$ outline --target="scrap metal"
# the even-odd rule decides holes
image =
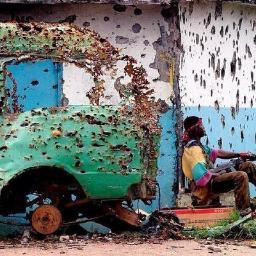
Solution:
[[[78,203],[92,199],[108,199],[129,200],[139,198],[145,200],[153,199],[156,192],[157,158],[159,137],[161,130],[158,124],[160,113],[167,110],[163,103],[152,97],[153,91],[149,86],[145,69],[137,64],[135,59],[129,56],[124,56],[106,40],[100,37],[96,32],[71,25],[47,23],[8,23],[0,23],[0,100],[1,113],[0,120],[0,173],[1,209],[8,213],[26,207],[23,196],[38,190],[52,199],[56,205],[60,205],[60,198],[48,193],[51,189],[40,191],[42,185],[38,179],[43,178],[52,179],[53,169],[64,171],[78,182]],[[18,105],[17,84],[11,73],[6,71],[6,64],[14,62],[34,61],[50,57],[53,61],[73,63],[82,68],[93,77],[95,85],[87,95],[92,105],[55,107],[46,109],[42,108],[25,111]],[[122,102],[116,106],[100,106],[100,99],[103,95],[105,84],[103,77],[110,71],[113,76],[117,61],[125,61],[124,76],[128,76],[130,81],[126,85],[126,94],[120,95]],[[62,184],[56,184],[56,190],[60,193],[68,193],[70,184],[61,180]],[[6,91],[5,80],[7,76],[11,78],[14,84],[12,91]],[[8,107],[7,97],[12,97],[13,114]],[[36,179],[32,173],[39,175],[41,167],[45,173],[41,178],[40,174]],[[68,201],[66,205],[73,206],[76,202]],[[79,198],[81,191],[85,194],[85,198]],[[32,183],[34,189],[28,190]],[[120,213],[125,212],[119,208]],[[59,175],[56,170],[54,175]],[[58,178],[51,183],[57,182]],[[20,197],[16,197],[17,192]]]

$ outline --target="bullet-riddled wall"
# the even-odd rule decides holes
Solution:
[[[0,12],[1,16],[1,21],[9,21],[13,20],[21,22],[33,22],[68,23],[94,30],[101,37],[106,39],[124,55],[128,55],[132,57],[137,61],[137,65],[141,66],[145,69],[149,83],[150,97],[157,101],[162,113],[159,122],[161,129],[160,149],[158,159],[158,174],[157,178],[160,184],[161,194],[161,203],[162,207],[171,206],[175,204],[175,191],[177,187],[177,161],[176,134],[175,129],[176,117],[175,108],[173,104],[174,92],[174,74],[175,60],[171,53],[171,47],[179,36],[179,31],[173,29],[170,36],[170,27],[173,25],[168,22],[168,18],[174,14],[178,18],[176,10],[172,13],[172,8],[163,10],[161,6],[157,5],[128,6],[107,4],[66,4],[62,5],[13,5],[3,6]],[[121,96],[127,93],[124,84],[128,83],[127,76],[124,72],[124,64],[121,60],[113,71],[102,77],[102,81],[97,81],[97,86],[91,75],[73,64],[69,63],[63,63],[63,95],[64,105],[88,105],[92,104],[105,105],[115,105],[119,104],[121,100]],[[150,208],[150,210],[154,210],[158,203],[158,198]]]
[[[196,115],[203,117],[204,122],[208,136],[206,142],[212,147],[221,148],[234,151],[249,151],[256,152],[256,131],[255,127],[256,115],[255,67],[256,63],[256,7],[252,5],[246,5],[230,3],[216,2],[180,4],[180,17],[181,37],[182,47],[184,52],[180,62],[180,79],[179,84],[181,93],[183,116]],[[254,188],[250,191],[254,194]]]

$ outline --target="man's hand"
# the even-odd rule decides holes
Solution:
[[[218,176],[227,172],[226,170],[217,170],[217,168],[215,169],[209,169],[209,170],[212,174],[214,176]]]
[[[243,159],[244,160],[248,160],[246,159],[251,160],[256,160],[256,155],[249,152],[241,152],[240,154],[239,152],[239,157]]]
[[[231,151],[218,150],[218,158],[224,159],[228,159],[235,158],[240,156],[240,153],[230,152]]]

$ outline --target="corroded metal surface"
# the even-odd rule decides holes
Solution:
[[[62,221],[62,216],[59,210],[55,207],[51,205],[45,205],[38,207],[32,214],[31,223],[34,230],[40,234],[47,235],[51,234],[57,231],[61,225]]]
[[[121,55],[118,50],[96,33],[87,29],[81,29],[75,26],[41,23],[0,23],[0,39],[1,43],[0,52],[2,67],[0,74],[2,78],[0,82],[1,94],[1,131],[0,135],[1,161],[0,169],[5,173],[1,177],[0,188],[7,185],[10,180],[25,170],[42,166],[53,166],[66,171],[76,178],[89,198],[112,199],[117,198],[138,197],[129,190],[132,185],[139,184],[144,180],[148,184],[154,183],[157,172],[156,161],[158,153],[158,143],[161,130],[158,123],[160,113],[167,111],[164,103],[152,97],[153,90],[149,88],[149,84],[145,70],[142,66],[137,65],[134,58]],[[93,77],[95,85],[87,95],[90,100],[91,106],[64,106],[60,108],[43,109],[39,108],[24,112],[18,103],[17,82],[10,72],[6,72],[6,65],[13,62],[35,61],[46,57],[57,61],[73,63],[82,68]],[[125,89],[125,93],[120,94],[122,101],[118,106],[100,106],[100,100],[106,85],[103,78],[111,69],[114,73],[116,61],[124,62],[124,74],[128,79]],[[14,88],[6,94],[4,81],[7,76],[11,78]],[[12,99],[14,113],[10,113],[6,96]],[[148,185],[150,192],[150,198],[153,197],[151,185]],[[147,193],[139,193],[145,195],[145,199],[148,198]],[[36,85],[36,81],[31,82]]]

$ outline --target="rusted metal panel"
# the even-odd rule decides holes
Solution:
[[[3,60],[3,70],[10,61],[33,61],[46,55],[53,60],[63,63],[63,73],[64,77],[62,101],[64,106],[73,105],[82,106],[79,111],[84,109],[85,104],[100,106],[106,104],[117,105],[115,115],[121,116],[132,123],[131,127],[142,140],[142,144],[138,139],[135,148],[140,151],[140,159],[144,159],[140,173],[144,169],[151,178],[156,176],[157,157],[159,148],[159,136],[162,136],[158,162],[160,187],[163,191],[161,201],[164,206],[174,205],[175,193],[173,187],[176,183],[175,173],[172,168],[176,166],[176,137],[174,130],[176,115],[172,103],[169,99],[170,94],[174,100],[173,86],[177,87],[173,81],[177,76],[177,64],[175,55],[170,54],[172,47],[167,46],[169,42],[175,41],[173,37],[168,37],[168,24],[177,24],[170,17],[176,13],[171,10],[163,12],[166,19],[166,22],[162,16],[161,27],[155,26],[152,39],[144,37],[144,28],[149,29],[148,24],[143,25],[144,19],[148,22],[147,18],[151,12],[160,13],[161,9],[155,10],[140,8],[132,8],[128,7],[122,12],[114,6],[109,6],[107,11],[96,13],[97,17],[93,17],[95,11],[90,11],[91,24],[104,15],[104,21],[107,27],[113,16],[132,12],[138,22],[129,21],[134,35],[124,41],[118,39],[117,35],[112,36],[111,31],[105,30],[103,24],[99,27],[95,24],[95,29],[112,41],[112,45],[97,34],[90,30],[78,28],[72,25],[60,24],[29,23],[23,24],[12,24],[11,37],[19,43],[16,50],[10,54],[14,57],[7,58],[7,53],[12,46],[5,43],[9,48],[2,48],[2,53],[6,59]],[[73,72],[82,68],[86,69],[86,84],[90,81],[90,86],[84,86],[82,93],[74,94],[78,85],[73,86],[73,82],[69,80]],[[70,7],[59,7],[66,9],[60,18],[56,12],[56,18],[48,17],[49,13],[38,17],[34,16],[37,21],[41,19],[55,21],[64,20]],[[89,17],[78,17],[86,14],[82,11],[75,14],[81,27]],[[127,52],[131,51],[127,45],[134,44],[134,55],[136,59],[126,56]],[[57,138],[64,136],[60,130],[54,129],[51,134]],[[42,34],[46,35],[47,40],[40,49],[39,41],[43,41]],[[121,50],[111,45],[128,47]],[[154,61],[155,50],[151,51],[153,44],[157,54]],[[126,176],[127,183],[131,181]],[[163,43],[163,47],[156,46]],[[26,42],[21,38],[26,37]],[[115,31],[120,30],[116,26]],[[127,37],[123,33],[122,38]],[[178,34],[179,28],[174,36]],[[84,85],[83,81],[79,86]],[[89,8],[94,8],[91,4]],[[81,74],[78,70],[76,74]],[[30,50],[33,45],[33,51]],[[150,65],[151,61],[155,63]]]

